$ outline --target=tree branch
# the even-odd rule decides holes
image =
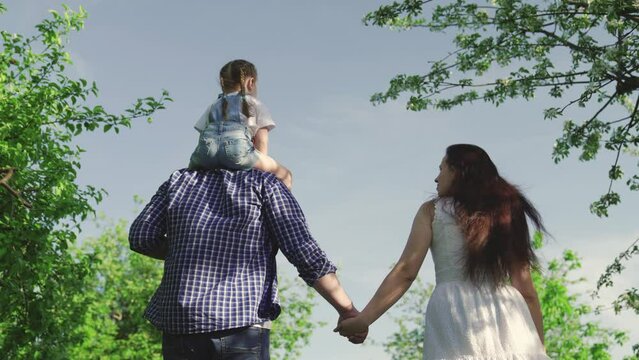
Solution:
[[[633,111],[631,114],[632,119],[625,127],[624,133],[628,133],[636,121],[639,117],[637,115],[637,111],[639,107],[639,97],[638,97]],[[623,148],[622,144],[617,144],[617,151],[615,161],[613,165],[613,168],[617,166],[622,148]],[[611,194],[612,186],[615,180],[610,178],[609,188],[607,194]],[[610,99],[604,107],[604,108],[610,103]],[[596,117],[599,112],[594,116]],[[602,108],[600,111],[604,109]]]
[[[580,101],[584,100],[586,98],[583,93],[579,98],[576,99],[571,101],[561,109],[560,113],[562,113],[569,107]],[[590,91],[589,90],[590,94],[592,94],[597,91],[610,84],[614,81],[616,81],[613,79],[611,80],[610,80],[604,84],[600,84],[597,88]]]
[[[619,254],[614,260],[612,264],[609,264],[604,272],[600,277],[597,282],[597,286],[595,290],[592,295],[593,297],[598,296],[599,292],[604,285],[608,287],[612,285],[612,283],[609,277],[614,272],[620,272],[621,260],[623,259],[628,260],[629,256],[631,256],[633,251],[635,247],[639,242],[639,238],[637,238],[627,249]],[[615,271],[615,269],[619,269],[619,271]]]
[[[442,82],[441,85],[446,85],[450,88],[455,87],[466,87],[473,88],[493,86],[502,84],[497,80],[496,82],[485,83],[479,84],[466,84],[446,82]],[[564,85],[583,84],[590,84],[592,81],[574,81],[570,82],[550,83],[539,84],[535,85],[537,87],[543,87]],[[528,80],[544,80],[551,79],[554,77],[550,77],[546,78],[521,78],[506,80],[512,82],[520,82]]]
[[[637,111],[638,111],[639,107],[639,96],[638,96],[634,109],[630,116],[632,117],[632,120],[628,123],[627,127],[626,132],[630,131],[633,126],[638,122],[639,122],[639,115]]]
[[[611,125],[617,123],[622,122],[631,118],[632,118],[632,115],[630,115],[617,120],[611,121],[604,123],[607,125]]]
[[[0,170],[0,174],[5,173],[3,178],[0,181],[0,186],[4,187],[12,195],[18,199],[22,204],[24,206],[28,208],[32,208],[32,204],[26,200],[22,198],[18,191],[14,190],[8,183],[14,173],[15,168],[5,168]]]
[[[537,30],[531,30],[527,32],[538,33],[536,32],[541,33],[560,42],[569,48],[575,51],[583,53],[589,55],[590,57],[594,57],[594,55],[590,54],[590,51],[592,51],[592,49],[584,48],[564,39],[557,35],[553,32],[548,31],[544,29],[541,29]]]
[[[587,121],[577,129],[574,131],[577,133],[583,133],[583,132],[597,117],[604,110],[608,107],[613,100],[617,97],[618,93],[616,92],[612,95],[611,95],[607,102]],[[617,160],[619,156],[619,152],[617,155]],[[615,164],[616,166],[616,161]]]

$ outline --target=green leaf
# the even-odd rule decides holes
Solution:
[[[618,194],[614,192],[610,192],[603,196],[597,201],[592,203],[590,209],[592,213],[600,217],[608,217],[608,209],[610,206],[618,204],[620,202],[620,198]]]
[[[623,172],[620,166],[618,165],[613,165],[609,171],[609,178],[612,180],[616,180],[620,179],[623,175]]]

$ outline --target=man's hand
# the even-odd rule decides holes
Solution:
[[[359,332],[348,335],[339,334],[348,338],[349,342],[356,344],[360,344],[364,342],[368,334],[368,327]],[[333,331],[335,332],[339,331],[340,326],[345,320],[354,318],[360,313],[353,306],[352,310],[342,313],[339,318],[337,326]]]

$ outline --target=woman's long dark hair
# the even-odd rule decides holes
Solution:
[[[537,259],[532,248],[527,221],[527,217],[538,230],[545,231],[540,215],[527,198],[514,186],[500,176],[496,167],[486,152],[478,146],[466,144],[458,144],[447,147],[445,163],[455,171],[450,193],[455,205],[455,213],[467,239],[465,262],[465,270],[468,277],[473,283],[478,284],[487,282],[496,285],[503,283],[508,277],[512,268],[520,265],[537,267]]]

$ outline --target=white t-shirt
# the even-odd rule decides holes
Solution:
[[[255,136],[256,132],[260,129],[265,128],[269,131],[275,127],[275,123],[272,118],[270,112],[263,103],[256,98],[250,95],[244,95],[249,107],[249,115],[248,119],[241,111],[242,105],[241,103],[242,99],[238,92],[225,94],[227,101],[227,121],[233,119],[240,119],[240,122],[249,128],[251,136]],[[209,124],[209,114],[213,110],[213,116],[216,121],[222,120],[222,99],[208,106],[203,114],[199,119],[194,126],[198,132],[202,132]]]

